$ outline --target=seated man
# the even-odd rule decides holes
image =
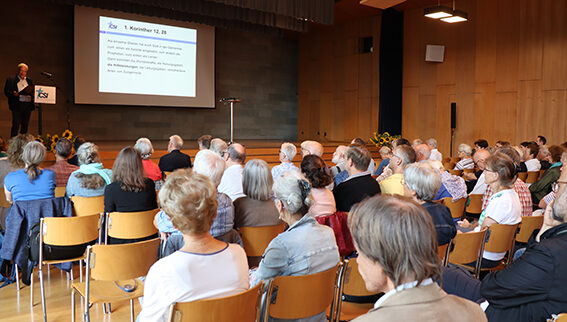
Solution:
[[[441,265],[438,259],[436,233],[432,220],[424,208],[407,198],[381,195],[370,198],[355,206],[349,216],[349,225],[355,246],[359,254],[357,258],[358,269],[365,282],[367,290],[373,293],[386,292],[368,313],[352,321],[384,321],[486,321],[486,317],[478,304],[456,296],[447,294],[432,280],[441,274]]]
[[[438,151],[437,147],[437,143],[436,139],[432,138],[430,138],[426,140],[426,144],[428,145],[431,150],[430,157],[430,159],[435,160],[442,161],[443,158],[441,153]]]
[[[367,170],[370,159],[370,152],[362,147],[355,145],[348,148],[346,152],[346,157],[345,166],[349,176],[346,180],[334,188],[333,193],[336,203],[337,211],[343,211],[348,212],[353,205],[370,196],[380,193],[380,188],[378,183],[373,179],[371,175]]]
[[[300,146],[301,146],[302,157],[313,154],[322,157],[324,152],[324,148],[323,148],[322,144],[316,141],[306,140],[308,141],[303,141]]]
[[[168,154],[162,156],[159,161],[159,168],[164,172],[171,172],[178,169],[183,168],[191,168],[191,161],[190,156],[185,154],[180,151],[183,145],[183,140],[180,136],[176,135],[172,135],[169,139],[168,150]]]
[[[359,145],[365,148],[366,148],[366,141],[359,137],[356,137],[358,138],[354,138],[351,142],[351,145]],[[371,173],[373,173],[374,172],[376,168],[374,160],[373,160],[371,156],[370,162],[368,167],[368,171]]]
[[[72,142],[65,138],[61,138],[56,144],[55,149],[55,164],[47,168],[48,169],[54,171],[56,175],[56,187],[66,187],[70,176],[72,172],[79,169],[79,166],[68,164],[68,159],[71,153],[73,147]]]
[[[523,158],[525,164],[527,169],[527,171],[538,171],[542,168],[541,167],[540,161],[536,158],[539,153],[539,146],[534,142],[528,142],[528,144],[522,149],[524,153]]]
[[[294,144],[288,142],[284,142],[280,148],[279,159],[282,164],[274,166],[271,170],[271,172],[274,182],[277,180],[282,173],[292,171],[299,171],[299,168],[294,165],[293,160],[297,153],[297,150]]]
[[[238,143],[233,143],[228,147],[227,156],[228,158],[225,162],[225,171],[218,187],[218,191],[228,195],[232,201],[244,196],[242,182],[243,168],[246,158],[246,148],[242,145]]]
[[[348,146],[342,145],[338,145],[332,157],[332,162],[336,165],[330,168],[331,173],[334,177],[334,185],[336,186],[343,182],[348,177],[348,173],[345,167],[345,154]]]
[[[393,152],[389,166],[393,173],[390,177],[380,182],[380,189],[383,194],[393,194],[404,195],[404,182],[403,171],[405,166],[412,163],[416,162],[416,154],[414,150],[411,146],[403,145],[396,147]]]
[[[480,149],[475,152],[473,156],[473,160],[476,165],[480,170],[475,173],[463,173],[463,177],[465,178],[467,186],[467,191],[471,194],[484,194],[488,184],[485,183],[485,177],[483,172],[486,166],[485,162],[488,157],[490,157],[490,152],[485,149]]]
[[[430,147],[426,144],[420,144],[413,148],[416,154],[416,162],[420,162],[429,160],[431,155],[431,151]]]
[[[201,135],[203,136],[199,137],[198,142],[199,150],[209,149],[211,144],[212,139],[213,139],[211,135],[205,134],[207,135]]]

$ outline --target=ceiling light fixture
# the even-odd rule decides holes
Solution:
[[[441,6],[440,4],[440,0],[439,0],[438,5],[433,7],[427,8],[424,9],[424,16],[429,17],[427,18],[438,19],[442,18],[451,17],[452,16],[452,12],[451,8],[445,6]]]
[[[448,17],[442,18],[440,19],[443,21],[449,23],[454,23],[466,21],[468,20],[468,14],[465,12],[460,10],[456,10],[455,4],[455,0],[453,0],[453,6],[452,15]]]

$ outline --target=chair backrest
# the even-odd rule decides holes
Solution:
[[[41,218],[42,226],[41,224],[42,238],[43,242],[50,245],[63,246],[79,245],[87,243],[97,239],[99,236],[99,231],[101,223],[101,217],[98,213],[93,215],[77,217],[51,217]]]
[[[452,217],[455,218],[461,218],[463,215],[467,199],[465,198],[458,199],[458,200],[454,202],[452,201],[452,197],[447,197],[443,199],[443,204],[448,207],[451,212]]]
[[[469,213],[474,214],[478,214],[482,213],[482,199],[483,195],[481,194],[470,194],[468,199],[468,203],[466,207],[466,212]]]
[[[438,257],[441,262],[443,266],[446,266],[448,258],[449,252],[449,247],[451,243],[450,241],[449,243],[448,243],[444,245],[438,246]]]
[[[239,321],[244,322],[253,322],[259,319],[259,307],[262,288],[262,283],[248,290],[235,295],[225,297],[210,299],[206,299],[189,302],[172,304],[170,311],[170,322],[187,322],[191,321],[198,322],[206,321],[223,322]]]
[[[489,226],[489,230],[490,232],[485,245],[484,248],[485,251],[494,252],[506,252],[512,249],[517,228],[519,224],[509,225],[505,225],[496,223]]]
[[[147,237],[157,233],[158,231],[153,222],[155,216],[160,209],[154,209],[152,210],[137,212],[112,212],[107,215],[106,224],[106,236],[111,237],[125,239],[134,239]]]
[[[553,321],[558,322],[567,322],[567,313],[562,313],[557,316],[557,318]]]
[[[87,247],[87,261],[89,264],[87,267],[87,278],[90,277],[95,280],[115,281],[132,279],[142,276],[146,276],[151,266],[157,261],[158,250],[160,242],[159,238],[149,240],[135,243],[114,245],[95,245]]]
[[[285,230],[285,223],[282,222],[281,224],[277,225],[257,227],[241,227],[239,230],[242,240],[245,252],[247,256],[251,257],[258,256],[262,256],[266,248],[271,241],[273,239],[279,234]]]
[[[366,288],[366,285],[363,279],[358,270],[358,265],[357,260],[354,258],[349,260],[346,269],[342,292],[343,294],[347,294],[353,296],[368,296],[376,294],[376,293],[369,292]]]
[[[535,229],[541,228],[543,223],[544,217],[542,216],[523,216],[521,222],[519,231],[516,235],[516,242],[527,243],[532,234]]]
[[[475,169],[463,169],[463,172],[466,173],[474,173],[475,171]]]
[[[73,208],[76,216],[83,216],[104,213],[104,196],[88,197],[72,196],[71,200],[73,203]]]
[[[458,170],[453,169],[449,170],[450,174],[453,175],[460,176],[462,174],[463,170]]]
[[[60,187],[56,187],[55,190],[55,197],[61,197],[65,196],[66,192],[66,187],[64,186]]]
[[[540,170],[539,173],[538,180],[542,177],[546,170]]]
[[[518,175],[518,179],[519,179],[524,182],[526,181],[527,177],[527,172],[519,172]]]
[[[265,320],[266,322],[269,315],[274,318],[287,319],[295,319],[309,317],[324,311],[333,301],[335,293],[335,285],[337,278],[337,274],[339,265],[322,272],[308,275],[298,276],[279,276],[270,281],[268,285],[268,290],[264,295],[266,300]]]
[[[451,157],[449,161],[453,163],[457,163],[461,160],[460,159],[458,156],[455,156]]]
[[[527,172],[527,176],[525,182],[526,183],[532,184],[535,183],[538,179],[539,175],[539,171],[529,171]]]
[[[163,179],[165,179],[174,171],[164,171],[163,174]]]
[[[7,201],[5,193],[4,188],[0,188],[0,207],[8,208],[12,205]]]
[[[486,233],[486,229],[484,229],[479,232],[457,233],[455,237],[452,242],[454,248],[449,252],[448,262],[456,264],[465,264],[473,262],[478,260],[482,254],[483,247]]]

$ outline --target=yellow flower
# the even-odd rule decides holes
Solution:
[[[385,136],[389,136],[391,135],[387,132],[384,132],[383,135]]]
[[[52,140],[53,144],[57,143],[59,139],[59,136],[55,134],[55,135],[52,136]]]
[[[54,143],[53,141],[50,147],[49,151],[55,151],[56,143],[58,143],[54,141]]]
[[[44,141],[43,137],[39,136],[36,138],[36,142],[37,141],[43,144],[44,142]]]
[[[66,138],[67,139],[71,139],[73,135],[73,133],[69,130],[68,129],[64,131],[62,135],[62,137]]]

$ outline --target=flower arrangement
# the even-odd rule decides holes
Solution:
[[[49,135],[51,134],[48,134],[44,135],[37,135],[36,140],[37,141],[41,143],[45,146],[46,150],[50,152],[55,151],[55,147],[60,138],[57,134]],[[71,131],[67,129],[61,134],[61,138],[65,138],[69,140],[73,143],[74,143],[75,139],[76,139]]]
[[[392,136],[387,132],[385,132],[381,134],[377,132],[374,132],[373,135],[369,140],[379,148],[386,146],[391,148],[391,145],[392,141],[401,137],[400,135],[396,135]]]

